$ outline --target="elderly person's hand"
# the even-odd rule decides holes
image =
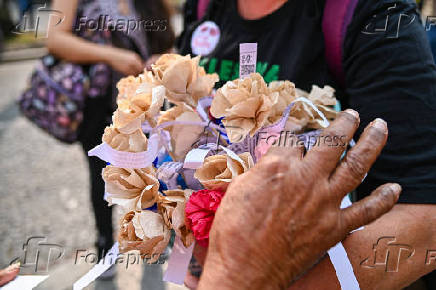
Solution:
[[[15,279],[15,278],[18,274],[20,269],[20,264],[14,264],[2,270],[0,270],[0,287],[5,285],[11,281]]]
[[[345,238],[349,232],[373,221],[391,209],[398,199],[401,189],[398,184],[386,184],[379,187],[368,197],[354,204],[349,208],[341,210],[340,205],[344,196],[358,186],[380,153],[387,140],[387,126],[383,120],[377,119],[366,128],[356,145],[349,151],[344,159],[340,161],[341,156],[346,148],[342,142],[351,140],[359,124],[359,118],[357,112],[350,110],[341,113],[335,121],[322,134],[319,144],[305,155],[302,148],[297,146],[271,149],[259,163],[247,173],[240,176],[232,182],[217,212],[211,232],[208,252],[202,277],[199,284],[199,289],[284,289],[298,276],[302,274],[321,258],[329,248]]]

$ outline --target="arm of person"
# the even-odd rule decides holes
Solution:
[[[73,22],[76,16],[78,0],[53,0],[52,9],[62,12],[64,18],[62,22],[57,25],[51,27],[48,34],[47,47],[50,53],[64,60],[81,64],[102,63],[106,63],[116,70],[126,75],[135,75],[141,72],[144,67],[142,60],[138,54],[124,49],[93,43],[76,36],[72,32]]]
[[[384,182],[398,182],[403,188],[402,194],[394,210],[363,230],[352,234],[344,241],[344,245],[360,285],[362,289],[399,289],[410,284],[422,276],[436,269],[436,261],[426,259],[427,251],[436,250],[435,216],[436,212],[436,151],[434,145],[436,141],[436,70],[427,39],[414,4],[409,1],[370,1],[359,1],[345,41],[344,50],[344,65],[346,76],[346,92],[350,97],[349,106],[359,112],[363,124],[377,116],[387,121],[389,128],[389,136],[387,144],[362,185],[357,190],[359,196]],[[414,254],[409,258],[401,257],[397,270],[392,271],[381,265],[375,266],[362,261],[377,252],[383,254],[388,250],[373,245],[382,237],[393,237],[393,244],[408,245],[414,249]],[[321,284],[323,289],[340,289],[336,274],[329,258],[325,257],[319,264],[293,285],[292,289],[318,289]],[[393,259],[393,251],[388,258]]]
[[[429,272],[436,270],[436,229],[434,225],[436,221],[436,205],[407,205],[397,204],[393,210],[360,231],[355,232],[348,236],[343,242],[346,251],[361,289],[402,289]],[[301,290],[308,289],[341,289],[335,270],[328,255],[323,260],[292,285],[290,289],[297,289]]]

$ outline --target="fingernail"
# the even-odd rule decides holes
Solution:
[[[357,119],[359,118],[359,114],[354,110],[350,109],[346,109],[348,110],[343,111],[353,116]]]
[[[377,120],[376,118],[372,124],[373,127],[380,130],[386,130],[387,126],[387,124],[383,119],[379,118],[377,118]]]
[[[393,192],[397,192],[401,191],[401,186],[398,184],[390,184],[389,187]]]

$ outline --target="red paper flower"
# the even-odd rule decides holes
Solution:
[[[209,232],[211,228],[215,214],[216,210],[217,210],[224,195],[224,192],[220,191],[212,190],[199,190],[201,191],[194,192],[187,203],[185,209],[185,213],[187,224],[192,230],[198,244],[204,247],[208,247],[209,237]]]

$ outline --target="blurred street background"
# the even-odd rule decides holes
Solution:
[[[39,285],[36,289],[58,290],[71,289],[73,283],[89,270],[94,264],[81,262],[75,264],[76,250],[85,250],[91,253],[97,253],[94,246],[95,236],[95,229],[93,213],[90,205],[88,169],[85,157],[79,145],[63,145],[39,129],[21,115],[16,102],[26,83],[38,59],[46,53],[43,39],[36,39],[32,33],[16,35],[9,33],[12,24],[19,21],[18,1],[10,1],[6,11],[6,1],[0,0],[1,22],[0,46],[1,51],[0,74],[0,159],[0,248],[0,269],[5,267],[16,258],[23,259],[23,246],[29,237],[40,236],[45,237],[48,243],[61,245],[65,251],[64,257],[49,268],[49,278]],[[129,265],[126,271],[126,263],[118,265],[116,278],[111,281],[97,281],[85,289],[185,289],[182,287],[162,282],[162,271],[167,265]],[[178,33],[181,29],[181,16],[177,13],[173,18],[173,25]],[[114,222],[117,229],[120,214],[116,209]],[[180,1],[173,1],[177,12],[182,5]]]

